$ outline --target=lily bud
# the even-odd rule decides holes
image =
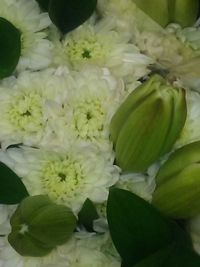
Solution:
[[[140,172],[144,171],[161,156],[168,152],[169,152],[179,135],[185,123],[187,110],[186,112],[185,90],[175,88],[170,85],[159,75],[154,75],[142,85],[132,92],[121,106],[112,119],[111,124],[111,139],[114,143],[116,155],[116,161],[123,171]]]
[[[153,204],[164,213],[169,216],[175,218],[187,218],[192,217],[200,213],[200,186],[199,188],[200,180],[200,141],[186,145],[174,152],[166,162],[160,169],[156,177],[157,187],[153,195]]]
[[[170,3],[171,1],[172,5],[171,3],[172,8],[174,5],[174,9],[171,21],[169,22],[174,22],[178,23],[183,27],[192,26],[195,22],[197,18],[199,9],[199,0],[182,0],[170,1],[171,0],[167,1]]]
[[[75,229],[76,223],[76,219],[70,209],[63,205],[58,205],[54,203],[46,196],[38,195],[39,196],[28,197],[23,200],[11,218],[10,222],[12,227],[12,230],[8,237],[8,240],[11,245],[17,252],[23,256],[43,256],[47,254],[54,248],[58,245],[65,243],[70,237]]]
[[[149,1],[145,0],[133,0],[134,3],[143,11],[159,24],[163,27],[164,27],[168,24],[169,20],[169,16],[168,1],[166,0],[153,0]]]
[[[168,0],[153,0],[149,1],[145,0],[133,0],[134,3],[142,10],[153,19],[162,26],[164,27],[168,24],[172,22],[174,22],[179,23],[182,27],[191,26],[196,20],[198,15],[199,5],[199,0],[172,0],[174,1]]]

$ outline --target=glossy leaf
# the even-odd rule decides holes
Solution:
[[[5,19],[0,17],[0,79],[11,75],[15,69],[18,63],[20,57],[21,51],[21,36],[20,32],[15,26]]]
[[[171,246],[159,251],[156,253],[145,259],[132,267],[183,267],[199,267],[200,265],[200,256],[198,255],[193,251],[187,248],[182,247],[180,246],[176,246],[176,244],[171,245]]]
[[[48,11],[48,8],[50,0],[36,0],[39,4],[42,9],[46,11]]]
[[[95,207],[93,203],[90,199],[86,199],[81,210],[78,215],[79,223],[83,225],[86,229],[87,231],[92,232],[93,232],[93,222],[94,220],[99,218],[98,214]]]
[[[159,250],[155,253],[144,259],[135,265],[132,266],[134,267],[163,267],[165,262],[166,262],[170,254],[173,250],[173,246],[171,244],[163,249]]]
[[[11,169],[7,167],[4,163],[0,162],[0,204],[16,204],[22,201],[22,199],[23,199],[28,196],[28,193],[24,185],[21,180]]]
[[[174,236],[173,230],[171,224],[154,208],[148,203],[142,199],[126,190],[116,189],[112,189],[109,194],[107,206],[107,217],[110,230],[111,236],[116,248],[124,261],[124,266],[131,266],[138,262],[168,245],[170,245],[173,240]]]
[[[91,16],[95,9],[96,8],[97,0],[58,0],[50,0],[49,7],[49,15],[52,21],[61,31],[61,32],[66,33],[74,29],[83,23]]]

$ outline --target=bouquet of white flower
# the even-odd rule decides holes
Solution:
[[[102,267],[106,266],[117,267],[200,267],[200,129],[198,120],[200,115],[200,31],[198,18],[200,7],[199,0],[166,1],[120,0],[0,0],[0,203],[0,267]]]

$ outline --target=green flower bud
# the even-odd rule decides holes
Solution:
[[[153,195],[153,204],[164,213],[169,216],[175,218],[187,218],[192,217],[200,213],[200,147],[200,141],[198,141],[187,145],[175,151],[160,169],[156,177],[157,186],[155,191]]]
[[[134,3],[142,10],[153,19],[162,26],[164,27],[168,24],[172,22],[174,22],[179,23],[182,27],[191,26],[195,21],[197,19],[199,6],[199,0],[153,0],[149,1],[145,0],[133,0]]]
[[[199,9],[199,0],[178,0],[174,1],[170,0],[168,1],[171,5],[171,6],[173,9],[174,10],[171,15],[171,18],[170,22],[174,22],[178,23],[183,27],[192,26],[195,22],[197,18]]]
[[[185,123],[187,110],[186,112],[185,90],[181,89],[178,89],[171,86],[159,75],[154,75],[142,85],[132,92],[121,106],[112,119],[111,124],[111,138],[115,147],[116,157],[116,161],[123,171],[140,172],[144,171],[161,156],[168,152],[169,152],[179,135]]]
[[[168,1],[166,0],[150,0],[152,1],[144,0],[133,0],[134,3],[143,11],[159,24],[163,27],[164,27],[168,24],[169,20],[169,14],[168,5]]]
[[[47,254],[58,245],[65,243],[71,236],[75,228],[76,224],[76,219],[74,215],[69,208],[63,205],[58,205],[54,203],[47,196],[37,195],[39,196],[28,197],[23,200],[11,218],[10,222],[12,227],[12,230],[8,237],[8,240],[11,245],[17,252],[23,256],[43,256]]]

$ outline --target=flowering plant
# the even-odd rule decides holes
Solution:
[[[101,267],[105,266],[126,267],[166,266],[171,267],[200,266],[200,132],[198,118],[200,114],[200,73],[198,68],[200,61],[200,33],[198,16],[199,0],[166,1],[117,0],[0,0],[0,144],[0,267],[16,266],[21,267]]]

